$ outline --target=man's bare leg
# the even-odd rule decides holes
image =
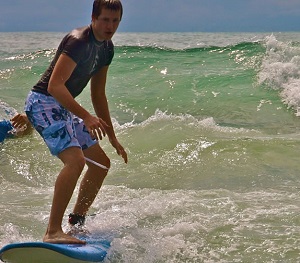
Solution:
[[[78,179],[84,167],[85,162],[83,154],[81,149],[77,147],[70,147],[63,151],[58,156],[64,164],[63,168],[59,174],[56,180],[52,205],[50,215],[48,227],[45,235],[43,239],[44,242],[53,243],[69,243],[84,244],[85,242],[66,234],[62,230],[62,219],[68,204],[71,198],[76,185]]]
[[[85,216],[87,212],[97,195],[107,174],[108,170],[100,168],[100,167],[87,161],[86,163],[88,168],[81,182],[79,191],[77,201],[74,208],[73,213],[78,215]],[[84,155],[90,159],[105,166],[109,168],[110,166],[110,161],[101,147],[97,143],[89,148],[83,151]]]

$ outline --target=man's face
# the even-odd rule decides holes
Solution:
[[[120,11],[116,11],[104,8],[101,10],[101,14],[97,17],[99,18],[92,18],[92,23],[93,31],[95,36],[98,41],[109,40],[112,38],[118,27],[120,22]]]

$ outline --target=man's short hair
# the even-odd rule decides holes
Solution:
[[[92,13],[92,17],[94,18],[98,18],[99,14],[100,15],[103,8],[109,9],[115,11],[120,11],[120,20],[122,19],[123,11],[123,9],[122,4],[120,0],[94,0]]]

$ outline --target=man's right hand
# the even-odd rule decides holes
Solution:
[[[109,126],[107,125],[105,121],[100,118],[94,116],[90,114],[88,116],[83,119],[85,125],[92,138],[95,139],[100,138],[98,139],[102,140],[102,138],[106,136],[106,130]]]

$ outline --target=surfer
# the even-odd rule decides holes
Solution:
[[[72,31],[63,38],[50,65],[41,78],[29,93],[25,105],[25,111],[31,124],[43,138],[51,153],[62,161],[63,167],[58,176],[55,183],[54,193],[48,226],[43,241],[51,243],[76,243],[81,244],[85,242],[63,232],[62,227],[63,216],[85,164],[85,158],[92,160],[86,163],[88,168],[81,182],[76,203],[72,213],[69,217],[69,223],[73,224],[82,223],[89,208],[93,202],[109,170],[94,164],[97,163],[110,168],[110,160],[97,141],[107,135],[110,143],[127,164],[127,153],[116,137],[110,115],[105,90],[108,69],[114,55],[114,47],[111,39],[116,31],[122,18],[123,9],[120,0],[94,0],[92,12],[92,20],[90,25]],[[90,81],[91,99],[95,114],[91,114],[88,110],[82,107],[75,99],[86,86]]]

